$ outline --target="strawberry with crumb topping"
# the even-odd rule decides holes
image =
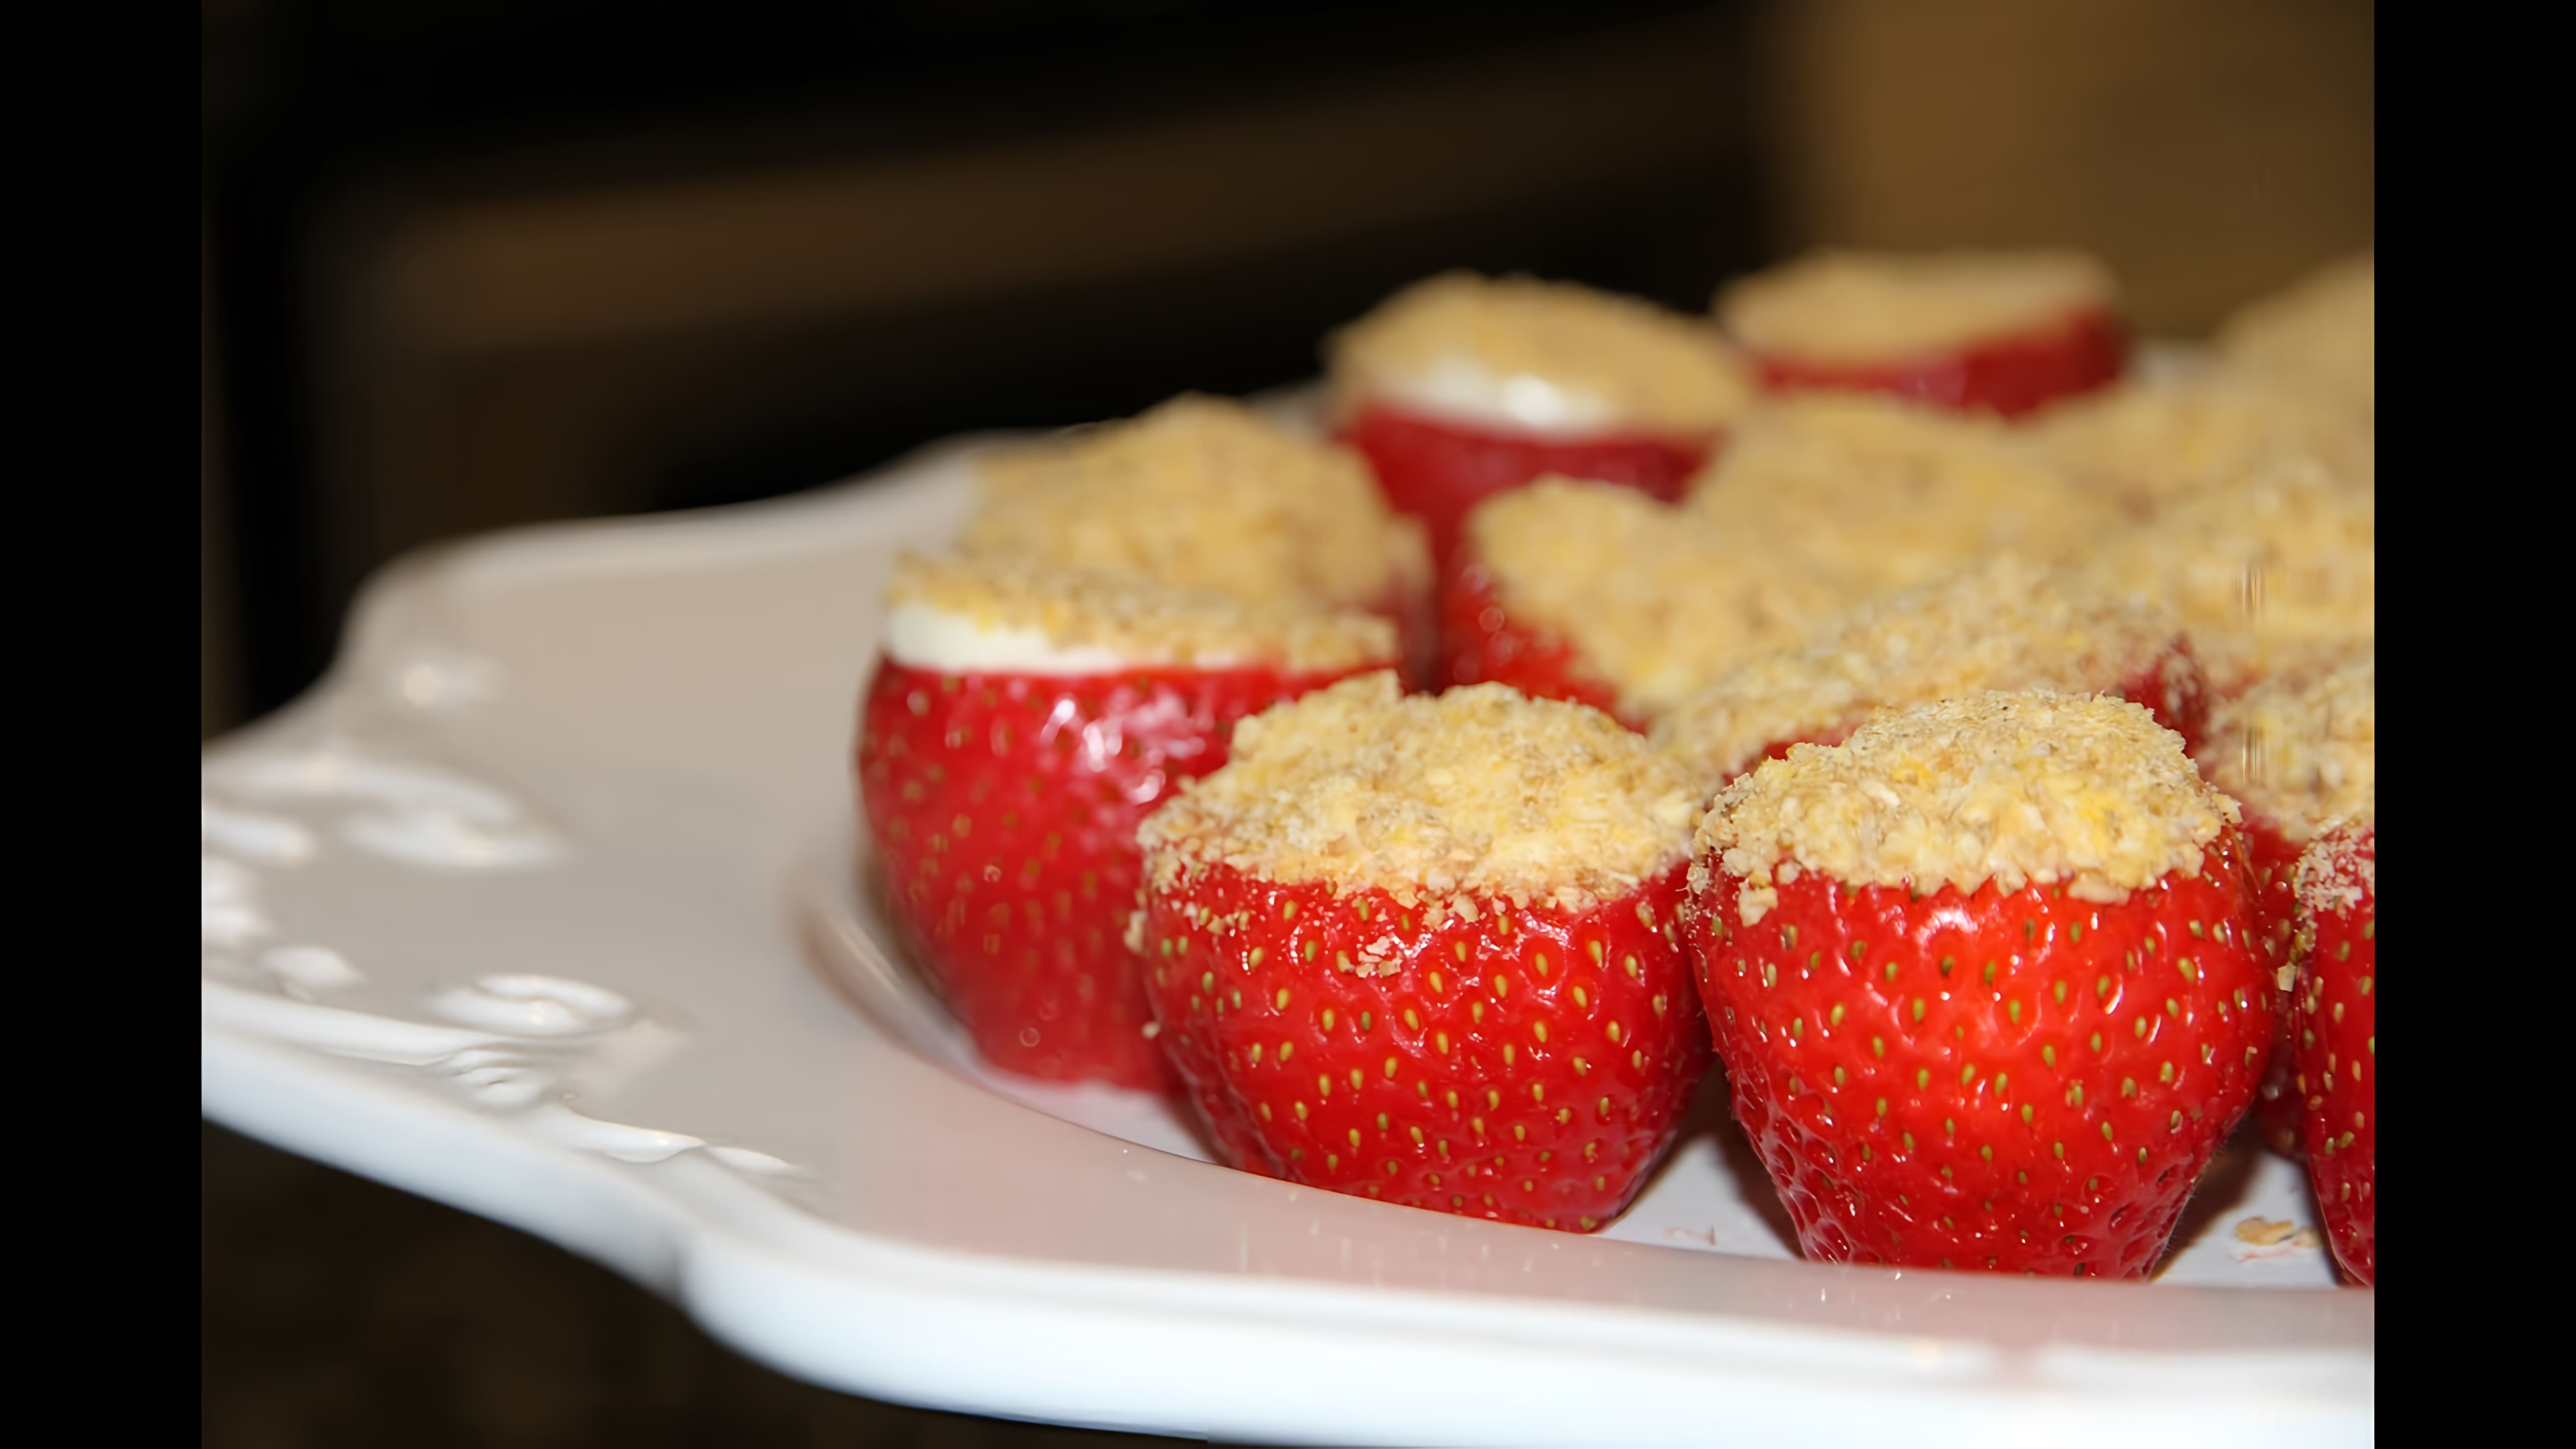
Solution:
[[[1477,507],[1441,595],[1447,683],[1505,683],[1533,697],[1569,699],[1602,708],[1641,732],[1659,715],[1744,658],[1790,646],[1848,601],[1849,593],[1830,576],[1743,546],[1696,513],[1609,484],[1549,477]]]
[[[1140,829],[1147,879],[1135,929],[1158,1029],[1202,1120],[1236,1166],[1291,1181],[1428,1209],[1577,1232],[1596,1229],[1624,1210],[1671,1141],[1707,1061],[1707,1043],[1677,932],[1691,803],[1681,781],[1633,736],[1594,710],[1485,685],[1408,698],[1384,675],[1346,681],[1240,725],[1230,763],[1164,805]]]
[[[1876,711],[1997,691],[2103,694],[2137,701],[2189,747],[2198,743],[2208,721],[2206,684],[2174,617],[2160,608],[2098,594],[2077,579],[2012,555],[1999,555],[1949,578],[1874,601],[1829,623],[1797,650],[1752,659],[1657,720],[1652,738],[1714,790],[1761,760],[1783,758],[1793,743],[1837,744]]]
[[[2074,254],[1927,254],[1910,256],[1825,251],[1743,280],[1722,292],[1718,309],[1724,327],[1752,356],[1764,386],[1776,392],[1823,390],[1886,393],[1952,409],[2015,416],[2113,383],[2126,367],[2127,338],[2117,315],[2115,284],[2097,261]]]
[[[2217,706],[2201,760],[2209,779],[2243,806],[2250,869],[2256,894],[2258,935],[2272,961],[2286,972],[2299,907],[2295,870],[2301,855],[2329,824],[2367,808],[2375,793],[2375,647],[2363,645],[2319,667],[2278,675]],[[2287,1157],[2299,1157],[2299,1099],[2291,1087],[2292,1057],[2286,1025],[2258,1105],[2257,1124],[2266,1145]]]
[[[2254,941],[2234,804],[2202,782],[2174,736],[2133,703],[2052,695],[1990,694],[1881,714],[1837,747],[1798,746],[1722,790],[1697,832],[1687,936],[1734,1104],[1813,1259],[2077,1276],[2143,1277],[2162,1255],[2193,1184],[2250,1103],[2275,1027],[2274,983]]]
[[[1170,1070],[1150,1038],[1148,1005],[1122,934],[1138,882],[1136,824],[1183,781],[1220,767],[1233,723],[1283,700],[1395,658],[1394,629],[1370,614],[1245,605],[1233,599],[1028,562],[903,559],[892,585],[885,652],[866,691],[855,763],[861,808],[880,859],[889,910],[982,1056],[996,1068],[1035,1078],[1163,1089]]]
[[[976,460],[977,505],[958,539],[960,552],[977,559],[1021,559],[1229,597],[1254,606],[1370,610],[1396,623],[1418,676],[1427,670],[1434,630],[1430,558],[1421,524],[1389,509],[1361,459],[1347,449],[1296,433],[1233,400],[1186,393],[1140,415],[993,451]]]
[[[1436,567],[1446,573],[1468,511],[1484,499],[1550,474],[1595,479],[1668,500],[1679,497],[1749,397],[1750,386],[1711,328],[1641,302],[1568,284],[1451,273],[1408,287],[1332,340],[1331,377],[1340,438],[1366,456],[1391,505],[1428,525]]]
[[[2375,1282],[2375,807],[2318,835],[2296,864],[2298,915],[2291,1022],[2295,1097],[2308,1170],[2336,1260],[2349,1276],[2366,1287]]]

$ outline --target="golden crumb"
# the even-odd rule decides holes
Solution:
[[[2272,677],[2213,709],[2209,737],[2203,752],[2213,782],[2240,801],[2251,814],[2272,823],[2291,844],[2305,844],[2330,822],[2363,810],[2375,794],[2375,647],[2364,646],[2333,667],[2307,669]]]
[[[2309,843],[2296,864],[2295,889],[2305,917],[2346,912],[2356,908],[2365,896],[2375,900],[2375,851],[2362,853],[2359,827],[2375,827],[2375,799],[2361,804],[2352,816],[2332,823],[2332,828]]]
[[[2042,453],[2080,483],[2116,501],[2134,516],[2148,516],[2180,498],[2222,487],[2265,465],[2308,458],[2341,480],[2366,489],[2375,485],[2375,426],[2369,410],[2328,393],[2283,384],[2268,376],[2222,367],[2170,383],[2128,383],[2059,405],[2030,422],[2031,438]]]
[[[2060,882],[2079,899],[2112,903],[2175,872],[2197,877],[2206,847],[2239,816],[2236,804],[2204,782],[2174,736],[2138,705],[2104,698],[2026,693],[1992,693],[1880,713],[1836,747],[1794,746],[1782,760],[1767,760],[1720,791],[1695,834],[1695,877],[1716,861],[1745,883],[1738,897],[1742,920],[1755,924],[1777,902],[1777,887],[1810,870],[1847,885],[1908,886],[1927,893],[1946,885],[1970,894],[1991,881],[2003,892]]]
[[[1852,590],[1774,550],[1732,537],[1704,516],[1617,485],[1552,478],[1491,498],[1470,514],[1465,531],[1470,550],[1485,566],[1507,614],[1566,639],[1593,673],[1615,688],[1622,713],[1644,720],[1688,697],[1745,657],[1790,646],[1852,599]]]
[[[2371,641],[2375,628],[2375,489],[2350,485],[2312,460],[2280,458],[2264,462],[2235,480],[2179,500],[2154,519],[2109,541],[2086,565],[2101,586],[2134,598],[2166,604],[2180,615],[2215,689],[2229,695],[2271,674],[2311,666]]]
[[[1995,691],[2106,692],[2168,664],[2177,664],[2178,623],[2167,610],[2088,591],[2079,582],[2013,555],[2000,555],[1950,578],[1873,601],[1830,623],[1798,650],[1751,659],[1655,722],[1653,741],[1711,789],[1736,776],[1774,743],[1847,733],[1875,710]]]
[[[1439,390],[1443,374],[1466,373],[1464,385],[1499,395],[1519,386],[1551,394],[1541,411],[1594,420],[1588,431],[1640,429],[1695,437],[1723,428],[1746,406],[1754,390],[1741,364],[1707,323],[1635,299],[1566,283],[1450,272],[1410,286],[1334,336],[1328,347],[1335,390],[1344,411],[1370,398],[1404,398]]]
[[[1996,552],[2012,551],[2045,561],[2068,555],[2112,528],[2118,518],[2112,505],[2072,485],[2005,423],[1948,413],[1888,398],[1853,394],[1811,394],[1781,399],[1750,418],[1713,465],[1694,484],[1686,505],[1740,542],[1801,561],[1872,594],[1921,584]]]
[[[1149,879],[1161,887],[1219,861],[1261,879],[1283,883],[1328,882],[1337,893],[1382,888],[1406,903],[1442,902],[1472,919],[1477,899],[1582,910],[1619,897],[1684,858],[1694,798],[1685,779],[1608,716],[1580,704],[1529,699],[1502,685],[1463,686],[1437,696],[1402,696],[1392,673],[1356,677],[1238,724],[1227,766],[1191,784],[1146,820],[1139,834]]]
[[[1776,357],[1823,364],[1866,364],[1903,362],[2044,329],[2084,313],[2110,311],[2117,303],[2117,287],[2108,269],[2092,257],[2070,252],[1900,254],[1821,251],[1731,284],[1720,295],[1716,311],[1727,332],[1750,350]]]
[[[2258,1215],[2248,1217],[2238,1222],[2232,1231],[2238,1240],[2252,1245],[2264,1247],[2275,1246],[2291,1240],[2298,1227],[2294,1222],[2286,1220],[2268,1220]]]
[[[979,464],[980,499],[959,543],[968,555],[1023,558],[1082,567],[1262,602],[1305,600],[1361,608],[1386,608],[1429,581],[1428,553],[1418,524],[1391,513],[1357,454],[1287,432],[1233,400],[1187,395],[1130,419],[999,452]]]
[[[1217,593],[1183,589],[1087,570],[1008,559],[965,559],[900,555],[886,600],[900,622],[905,605],[920,605],[946,618],[950,634],[1022,636],[1033,647],[1069,656],[1104,655],[1103,667],[1170,664],[1207,666],[1266,664],[1299,671],[1348,670],[1391,662],[1399,649],[1394,625],[1376,614],[1293,603],[1249,603]],[[903,661],[933,667],[940,661],[924,659]]]
[[[2363,409],[2375,409],[2375,254],[2366,253],[2329,265],[2288,288],[2244,307],[2221,328],[2216,341],[2221,355],[2233,365],[2330,392]]]

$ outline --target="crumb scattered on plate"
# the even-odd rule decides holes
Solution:
[[[2270,1247],[2292,1240],[2302,1231],[2293,1222],[2285,1220],[2268,1220],[2258,1215],[2248,1217],[2235,1225],[2234,1236],[2241,1241],[2258,1246]]]

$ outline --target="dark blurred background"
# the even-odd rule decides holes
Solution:
[[[1061,425],[1132,413],[1182,389],[1246,392],[1310,374],[1320,334],[1409,280],[1445,266],[1534,270],[1702,309],[1720,279],[1820,241],[1885,246],[2080,244],[2112,262],[2146,331],[2179,337],[2374,236],[2374,11],[2350,0],[1744,0],[1715,4],[1509,0],[993,0],[683,5],[656,0],[206,0],[203,11],[203,733],[208,737],[290,700],[320,673],[355,585],[393,555],[432,539],[544,519],[723,504],[825,484],[962,429]],[[642,1294],[533,1242],[208,1130],[204,1174],[205,1431],[209,1443],[1079,1442],[808,1391],[730,1357]]]

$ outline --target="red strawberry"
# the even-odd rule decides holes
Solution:
[[[1566,440],[1469,427],[1380,405],[1365,406],[1339,431],[1338,440],[1358,450],[1368,461],[1391,507],[1422,519],[1429,531],[1435,569],[1445,573],[1452,564],[1467,515],[1484,499],[1550,475],[1629,486],[1666,501],[1677,499],[1710,456],[1710,443],[1635,436]]]
[[[1952,409],[2015,415],[2115,382],[2125,367],[2126,336],[2113,310],[2114,282],[2098,264],[2076,256],[2027,254],[1870,255],[1845,252],[1810,256],[1735,283],[1719,298],[1722,323],[1746,348],[1766,388],[1774,392],[1825,390],[1885,393]]]
[[[1802,648],[1750,659],[1658,719],[1654,738],[1715,788],[1765,758],[1780,759],[1796,744],[1838,745],[1872,712],[1996,690],[2108,695],[2137,702],[2191,747],[2207,727],[2207,689],[2197,662],[2169,612],[2098,593],[2076,578],[2011,555],[1999,555],[1949,577],[1876,599],[1829,622],[1809,636]]]
[[[1441,593],[1446,674],[1451,683],[1499,682],[1535,697],[1569,699],[1602,708],[1636,731],[1744,658],[1795,646],[1813,626],[1853,602],[1848,588],[1819,570],[1763,558],[1690,509],[1656,501],[1635,489],[1552,476],[1483,504],[1472,514]]]
[[[2105,312],[2087,312],[2040,330],[1894,363],[1859,365],[1820,364],[1783,356],[1752,355],[1763,386],[1774,392],[1829,390],[1885,393],[1958,410],[1980,410],[2016,417],[2056,401],[2090,392],[2116,381],[2124,370],[2127,338],[2115,319]]]
[[[1388,502],[1428,525],[1436,580],[1449,568],[1466,515],[1479,501],[1551,474],[1622,485],[1668,500],[1677,497],[1754,391],[1750,379],[1703,320],[1577,285],[1453,272],[1408,287],[1332,338],[1330,370],[1338,437],[1366,457]]]
[[[1507,615],[1489,572],[1469,547],[1455,560],[1447,587],[1442,592],[1441,636],[1444,656],[1443,683],[1503,683],[1530,697],[1575,701],[1616,714],[1616,690],[1586,664],[1577,649],[1560,635]]]
[[[2144,1276],[2162,1253],[2195,1180],[2250,1103],[2275,1026],[2270,974],[2252,938],[2241,848],[2223,799],[2198,781],[2173,738],[2132,705],[2044,696],[1991,695],[1880,716],[1836,750],[1802,749],[1729,785],[1702,826],[1687,931],[1733,1101],[1812,1258],[2126,1278]],[[2063,853],[2065,840],[2101,842],[2104,825],[2121,832],[2123,866],[2144,878],[2115,902]],[[1995,878],[1995,861],[2014,861],[2022,883]],[[1982,864],[1990,873],[1966,890],[1955,877]]]
[[[2375,783],[2375,650],[2366,645],[2311,667],[2277,674],[2222,702],[2212,711],[2206,744],[2197,751],[2212,782],[2241,802],[2256,900],[2258,936],[2273,963],[2286,973],[2298,905],[2295,871],[2301,853],[2329,822],[2352,814],[2370,799]],[[2261,1137],[2271,1149],[2296,1160],[2302,1106],[2291,1084],[2291,1054],[2286,1022],[2258,1100],[2257,1121]]]
[[[2249,814],[2243,829],[2255,910],[2256,934],[2269,962],[2287,965],[2296,915],[2296,868],[2303,846],[2289,842],[2275,821]],[[2299,1138],[2303,1107],[2292,1084],[2293,1066],[2286,1014],[2258,1092],[2255,1116],[2256,1134],[2270,1150],[2296,1161],[2304,1157]]]
[[[1234,722],[1354,671],[1359,662],[1331,667],[1151,665],[1095,674],[925,667],[890,656],[880,662],[866,692],[856,759],[860,804],[883,866],[890,910],[984,1058],[1004,1070],[1048,1080],[1095,1080],[1132,1088],[1168,1088],[1169,1068],[1145,1031],[1150,1014],[1123,933],[1139,879],[1135,826],[1184,780],[1220,767]],[[1063,576],[1030,566],[1007,566],[1025,585],[1071,606],[1094,602],[1062,590]],[[1382,665],[1392,651],[1392,630],[1374,620],[1351,626],[1370,648],[1365,664]],[[947,581],[998,589],[994,572],[949,564]],[[1221,601],[1196,605],[1219,623],[1241,623]],[[902,576],[896,589],[921,591],[917,577]]]
[[[1485,686],[1399,701],[1384,679],[1352,681],[1244,725],[1234,764],[1156,814],[1143,829],[1149,874],[1138,926],[1159,1033],[1210,1132],[1237,1166],[1293,1181],[1435,1210],[1569,1230],[1592,1230],[1624,1210],[1673,1138],[1708,1054],[1677,930],[1688,798],[1639,740],[1592,711]],[[1477,842],[1514,870],[1543,859],[1562,872],[1546,886],[1479,874]]]
[[[2321,835],[2299,859],[2296,876],[2300,904],[2292,1012],[2296,1090],[2309,1172],[2336,1259],[2346,1272],[2365,1287],[2375,1282],[2375,819],[2369,815]]]

